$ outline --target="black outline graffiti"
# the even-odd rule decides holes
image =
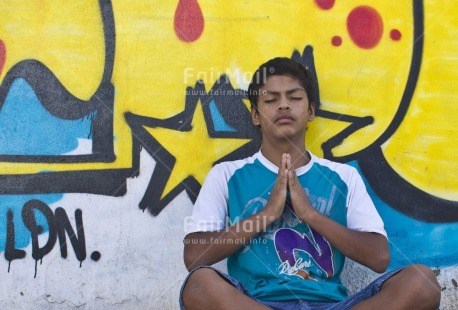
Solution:
[[[367,178],[375,192],[391,207],[415,219],[427,222],[441,223],[458,222],[458,217],[457,202],[439,198],[422,191],[403,179],[386,161],[380,148],[374,148],[363,157],[364,164],[360,166],[363,173]]]
[[[91,98],[87,101],[80,100],[68,92],[52,72],[42,63],[33,59],[28,59],[15,64],[7,73],[0,87],[0,110],[14,81],[19,78],[25,79],[32,88],[46,110],[57,117],[69,120],[79,119],[91,115],[93,122],[91,128],[93,143],[92,155],[61,155],[57,156],[39,155],[0,155],[0,161],[5,162],[40,163],[77,163],[100,162],[114,162],[115,158],[113,146],[113,121],[114,87],[111,82],[115,53],[115,26],[111,0],[99,0],[102,18],[105,47],[105,61],[104,70],[101,82],[98,88]],[[20,175],[0,175],[0,194],[20,194],[43,193],[82,192],[118,196],[123,195],[126,191],[126,178],[131,177],[135,168],[121,169],[82,171],[48,172]]]
[[[259,133],[251,124],[251,116],[242,100],[246,98],[244,90],[234,90],[226,76],[221,76],[211,90],[207,93],[204,86],[200,81],[196,83],[194,88],[188,86],[184,111],[168,119],[158,119],[137,115],[129,112],[125,113],[125,118],[132,130],[133,138],[137,143],[134,154],[137,159],[142,146],[156,161],[156,166],[147,189],[139,205],[142,210],[148,209],[151,214],[157,215],[179,194],[185,189],[190,199],[194,202],[201,187],[200,183],[192,176],[188,177],[161,199],[163,193],[176,161],[174,157],[170,152],[163,148],[161,144],[148,133],[144,127],[161,127],[183,132],[192,130],[191,124],[195,110],[200,99],[209,136],[213,138],[228,138],[251,139],[252,141],[217,161],[218,162],[244,157],[258,149],[260,145],[260,138]],[[236,131],[215,131],[210,109],[210,104],[213,100],[217,108],[228,125],[236,129]],[[213,96],[217,92],[228,93],[234,95]]]

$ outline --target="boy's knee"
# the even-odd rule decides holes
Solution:
[[[218,281],[222,279],[216,271],[210,268],[203,267],[195,270],[190,274],[183,289],[182,297],[185,305],[192,304],[199,301],[203,296],[209,297],[212,293],[212,291],[216,289]]]
[[[432,289],[435,290],[440,290],[440,287],[438,283],[435,275],[433,271],[428,267],[424,265],[419,264],[415,264],[406,268],[406,271],[412,279],[413,283],[417,283],[417,285],[426,290]]]
[[[201,268],[193,271],[188,277],[182,292],[182,298],[185,308],[190,309],[190,306],[196,303],[197,299],[202,295],[205,290],[202,286],[206,283],[205,279],[205,275],[208,273],[207,268]]]
[[[189,276],[187,280],[183,291],[183,295],[190,292],[191,291],[200,290],[204,288],[202,287],[209,285],[207,284],[211,283],[210,279],[215,276],[217,276],[217,272],[209,268],[200,268],[195,270],[189,275]]]
[[[433,271],[428,267],[424,265],[416,264],[406,268],[405,271],[406,275],[409,279],[409,284],[410,288],[414,290],[417,298],[422,299],[426,302],[434,304],[438,304],[440,300],[441,291],[440,286]]]
[[[183,303],[186,309],[206,309],[210,307],[218,308],[222,301],[221,297],[228,296],[231,294],[230,288],[235,288],[230,282],[221,276],[218,272],[211,268],[207,267],[202,267],[191,272],[184,286],[182,295]]]

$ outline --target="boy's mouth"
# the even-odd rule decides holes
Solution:
[[[292,115],[288,114],[283,114],[278,116],[274,119],[274,123],[279,123],[281,124],[285,123],[289,123],[293,121],[294,121],[294,117]]]

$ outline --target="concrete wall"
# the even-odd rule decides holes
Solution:
[[[317,119],[310,125],[307,144],[314,154],[356,166],[361,172],[389,233],[392,260],[390,268],[413,263],[425,263],[434,269],[443,288],[442,309],[457,309],[458,251],[458,42],[458,3],[442,0],[406,1],[207,1],[201,0],[155,1],[133,0],[67,1],[0,1],[0,245],[1,305],[8,309],[113,308],[176,309],[179,289],[186,273],[182,260],[183,227],[204,178],[215,162],[248,155],[259,149],[259,135],[249,124],[249,106],[244,94],[254,68],[274,56],[292,57],[306,65],[317,76]],[[376,275],[357,265],[348,264],[345,279],[353,292]]]

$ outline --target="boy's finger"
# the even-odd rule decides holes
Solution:
[[[289,170],[287,169],[285,169],[282,174],[280,179],[281,183],[284,186],[282,187],[286,187],[286,185],[288,181],[288,176]]]
[[[296,181],[295,175],[293,171],[288,171],[288,181],[290,186],[294,186],[295,185],[295,181]]]
[[[286,165],[287,169],[291,170],[292,168],[291,158],[290,154],[286,154]]]
[[[282,158],[281,165],[282,170],[288,169],[287,168],[287,154],[283,153],[285,154],[282,154]]]

